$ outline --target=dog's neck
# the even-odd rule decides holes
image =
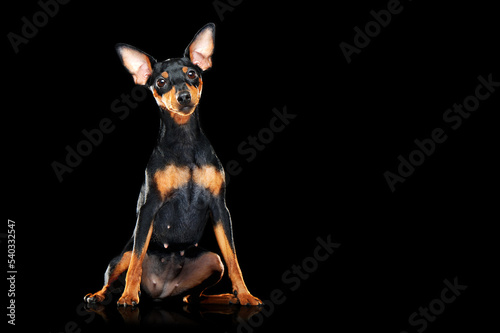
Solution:
[[[160,108],[160,124],[158,138],[158,146],[161,150],[162,147],[169,149],[175,146],[183,146],[187,148],[194,145],[203,135],[199,124],[198,111],[198,105],[195,111],[190,115],[185,117],[189,119],[182,119],[181,124],[179,122],[179,115],[174,115],[170,112],[164,110]]]

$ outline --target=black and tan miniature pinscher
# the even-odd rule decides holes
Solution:
[[[203,27],[195,36],[181,57],[158,62],[152,57],[136,48],[126,44],[117,44],[116,49],[123,64],[133,77],[136,84],[147,86],[152,92],[160,109],[161,122],[158,143],[149,160],[145,173],[145,180],[140,193],[137,205],[137,221],[133,235],[119,256],[111,260],[105,274],[105,285],[100,291],[84,296],[87,303],[101,303],[110,294],[111,286],[121,275],[126,273],[124,291],[118,302],[118,306],[136,306],[139,302],[139,296],[145,293],[154,300],[177,296],[188,302],[225,304],[262,305],[261,301],[250,294],[244,282],[235,251],[230,214],[225,203],[225,181],[224,170],[209,141],[200,128],[198,113],[198,108],[203,86],[202,73],[211,67],[214,45],[215,25],[211,23]],[[227,267],[233,288],[233,293],[217,295],[204,295],[204,290],[218,282],[223,275],[224,267],[219,256],[198,246],[208,219],[212,221],[216,238]]]

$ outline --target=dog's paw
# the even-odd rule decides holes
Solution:
[[[263,303],[259,298],[255,297],[249,293],[238,293],[237,296],[239,303],[244,306],[261,306]]]
[[[94,293],[90,293],[84,296],[84,301],[87,303],[102,303],[106,298],[107,293],[106,292],[101,290],[101,291]]]
[[[123,294],[120,298],[117,303],[117,306],[122,306],[126,307],[129,306],[134,307],[138,305],[139,301],[139,297],[140,296],[136,295]]]

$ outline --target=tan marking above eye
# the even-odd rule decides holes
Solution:
[[[169,77],[168,73],[167,72],[163,72],[162,71],[161,76],[165,78],[165,79]]]
[[[184,66],[183,68],[182,66],[182,71],[185,73],[187,73],[188,69],[188,67]]]

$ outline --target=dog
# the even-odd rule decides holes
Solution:
[[[133,235],[120,255],[111,260],[105,274],[104,286],[100,291],[85,295],[84,300],[88,303],[101,303],[109,296],[111,285],[126,272],[124,291],[117,302],[118,306],[136,306],[144,293],[153,299],[165,299],[171,297],[181,297],[186,303],[223,304],[238,304],[250,306],[263,305],[259,299],[250,294],[245,284],[235,251],[230,214],[225,203],[225,176],[223,168],[210,143],[200,127],[198,109],[203,87],[202,73],[212,67],[215,32],[215,24],[209,23],[199,30],[185,50],[183,57],[158,61],[146,53],[130,45],[117,43],[116,50],[122,63],[134,79],[135,84],[149,87],[160,109],[161,122],[157,144],[152,153],[145,171],[145,178],[137,204],[137,221]],[[221,280],[225,269],[220,256],[198,246],[208,220],[212,221],[213,228],[232,283],[233,293],[207,296],[204,291]]]

